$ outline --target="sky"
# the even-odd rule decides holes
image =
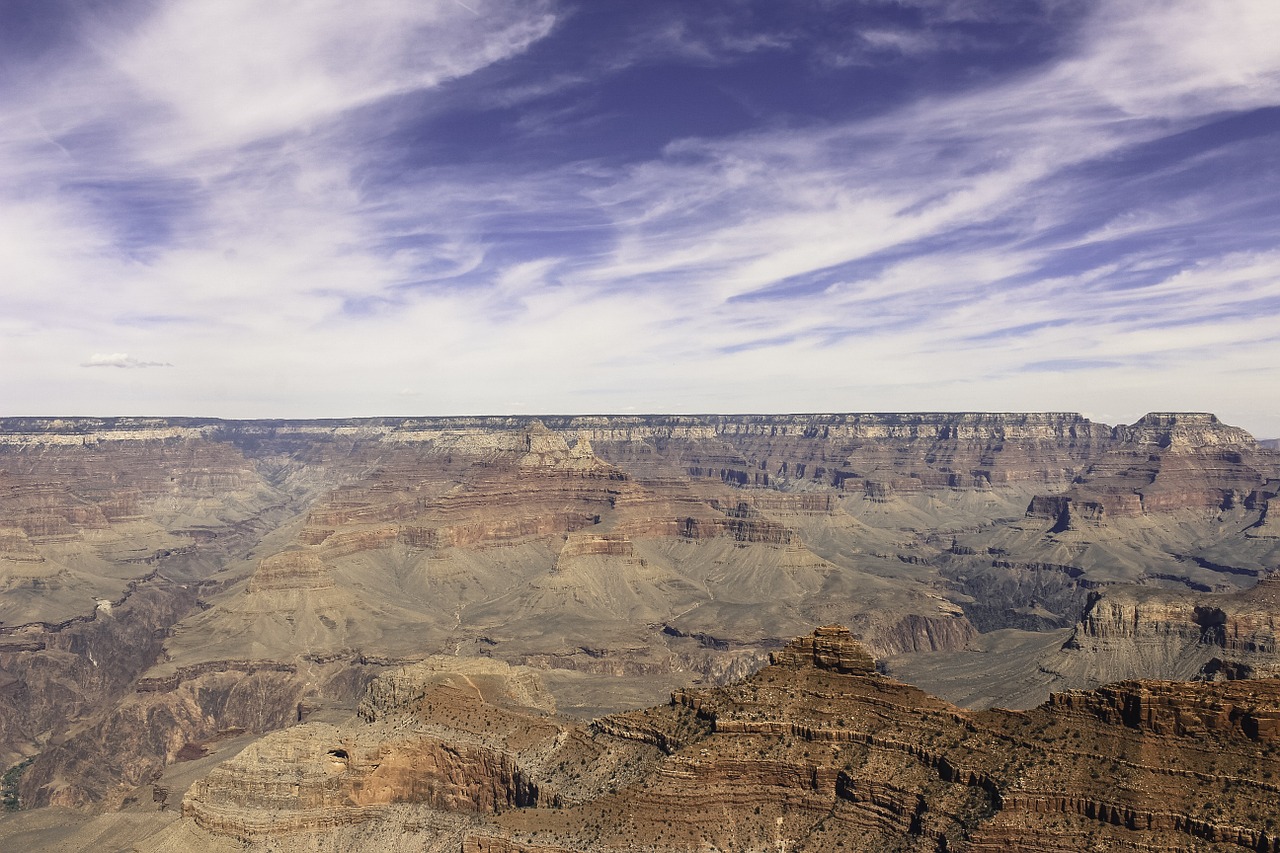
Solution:
[[[1151,411],[1209,411],[1264,438],[1280,435],[1280,2],[1262,0],[381,0],[0,0],[0,415],[185,415],[235,418],[534,413],[949,411],[1076,411],[1114,425]]]

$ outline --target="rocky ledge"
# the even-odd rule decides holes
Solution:
[[[1136,587],[1115,587],[1096,593],[1060,653],[1048,665],[1057,670],[1078,675],[1085,673],[1085,680],[1100,683],[1146,676],[1206,680],[1280,676],[1276,655],[1280,640],[1280,578],[1269,576],[1244,592],[1225,594],[1202,594],[1193,598],[1168,591]]]
[[[773,664],[734,686],[679,691],[665,707],[614,715],[585,727],[558,720],[523,703],[535,676],[491,663],[461,662],[400,671],[388,684],[371,686],[370,711],[347,726],[305,725],[265,738],[194,787],[184,802],[184,814],[205,830],[259,845],[283,833],[343,839],[344,826],[360,822],[362,839],[378,838],[385,803],[470,815],[455,839],[464,850],[528,852],[786,848],[797,851],[1155,849],[1280,851],[1273,762],[1280,749],[1280,681],[1261,680],[1211,684],[1141,681],[1061,694],[1034,710],[966,712],[885,676],[847,630],[828,625],[776,652]]]

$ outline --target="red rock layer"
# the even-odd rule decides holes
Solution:
[[[669,706],[606,717],[587,729],[477,703],[472,677],[433,686],[404,676],[372,693],[363,728],[301,727],[232,762],[192,791],[184,812],[212,831],[244,838],[326,827],[336,820],[378,821],[377,803],[400,802],[477,814],[463,850],[513,852],[727,849],[986,851],[1001,849],[1243,850],[1280,851],[1274,757],[1280,750],[1280,682],[1270,680],[1207,684],[1136,682],[1064,694],[1029,712],[966,712],[884,676],[848,632],[830,625],[776,653],[773,665],[729,688],[678,691]],[[457,731],[452,747],[438,739],[443,727]],[[412,734],[415,726],[438,733],[426,738]],[[266,826],[261,803],[275,804]],[[392,735],[374,747],[378,731]]]

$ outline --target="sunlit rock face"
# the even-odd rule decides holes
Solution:
[[[907,414],[389,419],[311,422],[228,422],[192,419],[0,420],[0,738],[7,765],[35,758],[16,783],[23,802],[113,809],[188,756],[227,741],[355,708],[372,679],[436,653],[538,668],[558,706],[585,717],[650,704],[671,691],[743,678],[782,652],[789,639],[823,625],[847,624],[866,653],[897,661],[967,653],[1001,630],[1065,632],[1051,652],[1014,658],[1023,670],[976,675],[991,696],[1013,677],[1027,706],[1058,690],[1146,676],[1224,679],[1274,672],[1274,636],[1259,582],[1280,563],[1273,508],[1280,490],[1280,456],[1210,415],[1156,414],[1115,429],[1072,414]],[[440,794],[484,811],[525,797],[518,772],[482,750],[465,760],[486,764],[485,794]],[[843,661],[843,676],[866,670],[866,660],[833,648],[809,659]],[[436,756],[440,779],[468,774]],[[397,800],[360,805],[399,808]]]
[[[756,849],[780,843],[797,850],[1065,850],[1092,844],[1111,849],[1277,850],[1266,757],[1280,747],[1280,683],[1273,680],[1202,684],[1144,680],[1058,694],[1029,711],[965,711],[878,673],[876,662],[845,628],[827,625],[775,652],[772,664],[744,681],[720,687],[679,690],[664,705],[606,716],[587,725],[549,716],[537,673],[492,663],[439,658],[374,679],[356,717],[341,725],[311,723],[265,737],[191,787],[182,814],[212,841],[226,836],[257,850],[355,838],[394,844],[409,825],[442,827],[450,849],[484,851]]]

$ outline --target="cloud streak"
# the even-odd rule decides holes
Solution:
[[[165,362],[145,361],[124,353],[101,354],[96,352],[86,361],[81,363],[81,367],[91,368],[106,367],[130,369],[161,367],[172,367],[172,364]]]

